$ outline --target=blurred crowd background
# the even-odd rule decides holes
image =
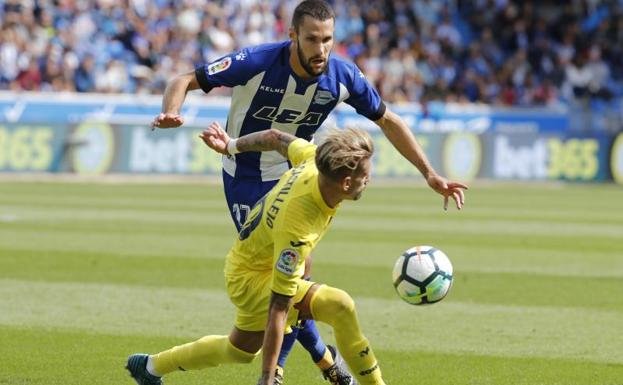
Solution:
[[[463,103],[483,103],[500,106],[553,106],[581,101],[596,109],[612,106],[623,99],[623,1],[575,0],[568,1],[454,0],[402,0],[384,1],[362,0],[330,0],[337,14],[334,54],[345,56],[356,62],[387,101],[396,103],[414,101],[439,101]],[[161,94],[169,78],[242,47],[286,39],[292,12],[299,1],[273,0],[118,0],[0,0],[0,89],[63,92],[138,93]],[[218,89],[213,94],[228,94],[228,89]]]

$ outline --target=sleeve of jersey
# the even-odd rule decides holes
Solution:
[[[225,56],[211,63],[200,65],[195,70],[195,74],[198,82],[202,90],[207,93],[213,88],[222,86],[233,87],[246,84],[248,80],[264,69],[255,61],[249,53],[247,49],[242,50]]]
[[[287,296],[294,296],[298,288],[298,280],[303,277],[305,268],[305,259],[311,252],[310,243],[301,237],[291,232],[274,232],[275,241],[274,245],[272,289],[273,292]]]
[[[293,164],[291,165],[296,166],[311,158],[315,156],[317,146],[303,139],[299,138],[290,143],[288,147],[288,160]]]
[[[353,65],[353,71],[354,71],[349,91],[350,96],[344,101],[353,107],[358,113],[373,121],[380,119],[384,114],[387,108],[376,90],[366,79],[360,69]]]

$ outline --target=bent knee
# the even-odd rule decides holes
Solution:
[[[235,362],[243,364],[247,364],[253,362],[254,360],[257,356],[257,354],[255,355],[241,356],[237,356],[235,360]]]
[[[227,351],[227,355],[230,359],[231,362],[240,363],[250,363],[259,355],[260,351],[253,353],[247,352],[238,348],[232,344],[228,341]]]
[[[327,286],[323,286],[318,291],[317,295],[319,296],[318,300],[316,303],[321,306],[326,314],[342,315],[354,313],[355,309],[355,303],[351,296],[343,290]]]

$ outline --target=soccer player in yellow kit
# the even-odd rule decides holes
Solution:
[[[226,258],[225,274],[228,296],[237,309],[235,326],[229,335],[213,335],[152,355],[136,354],[129,357],[127,368],[139,385],[154,385],[162,383],[161,376],[177,370],[199,369],[226,363],[247,363],[252,361],[263,347],[262,375],[258,385],[272,385],[284,331],[298,319],[312,319],[326,323],[333,328],[338,348],[361,385],[385,385],[374,353],[360,328],[352,298],[343,290],[304,280],[305,259],[326,232],[341,201],[359,199],[369,180],[373,146],[371,138],[365,131],[350,129],[331,133],[319,147],[289,134],[272,129],[249,134],[232,140],[216,122],[200,135],[208,146],[223,154],[251,151],[277,151],[288,158],[292,165],[291,169],[283,175],[273,189],[255,205],[239,234],[238,239]],[[448,182],[444,195],[446,202],[451,196],[459,207],[464,203],[463,184]]]

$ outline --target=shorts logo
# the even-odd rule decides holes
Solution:
[[[230,66],[233,60],[229,57],[225,57],[225,58],[213,63],[208,66],[208,74],[211,75],[227,70]]]
[[[276,265],[276,269],[281,272],[288,275],[293,275],[296,269],[298,263],[299,257],[298,253],[294,250],[290,249],[286,249],[281,252],[278,260]]]

